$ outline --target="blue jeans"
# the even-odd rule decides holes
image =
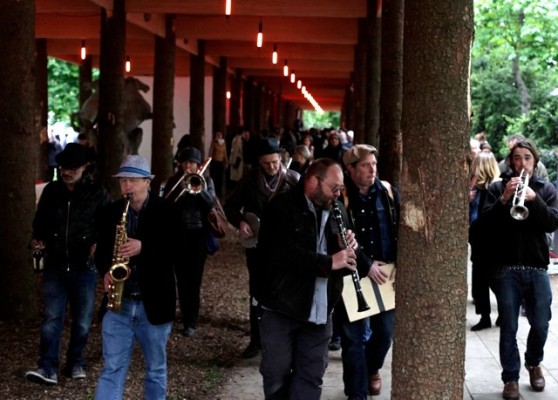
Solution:
[[[43,369],[48,373],[57,373],[60,364],[59,355],[61,338],[67,306],[69,304],[72,319],[70,340],[66,357],[67,366],[70,371],[73,366],[85,367],[85,361],[82,354],[87,341],[94,309],[96,281],[97,275],[96,270],[74,270],[70,271],[47,268],[43,274],[44,315],[41,327],[39,368]]]
[[[527,340],[527,346],[525,356],[525,363],[530,366],[538,366],[543,359],[544,353],[544,346],[547,338],[551,313],[552,294],[548,275],[546,271],[533,269],[525,270],[501,269],[494,274],[494,287],[498,303],[498,310],[500,318],[500,341],[499,345],[500,361],[503,369],[501,377],[503,382],[518,381],[521,364],[516,335],[518,328],[518,321],[521,303],[524,298],[526,312],[530,328]]]
[[[279,313],[263,310],[260,326],[262,353],[260,372],[263,377],[265,400],[319,400],[321,396],[323,379],[328,362],[328,346],[332,330],[331,315],[325,324],[319,325],[294,319]]]
[[[149,400],[166,399],[167,376],[167,367],[166,346],[172,327],[172,322],[153,326],[148,320],[144,309],[143,302],[124,298],[121,309],[118,313],[108,310],[104,317],[102,324],[103,353],[104,365],[96,388],[95,400],[122,399],[126,377],[129,367],[135,340],[140,345],[145,363],[146,374],[144,380],[144,398]]]
[[[368,395],[368,376],[377,374],[383,365],[392,342],[394,326],[395,311],[391,310],[353,322],[349,322],[345,309],[342,307],[342,322],[341,339],[343,370],[343,378],[346,395],[352,400],[366,400]]]

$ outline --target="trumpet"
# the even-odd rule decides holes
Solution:
[[[205,162],[201,164],[197,171],[194,173],[184,173],[183,175],[176,183],[167,194],[165,197],[167,200],[177,188],[182,184],[183,189],[181,191],[174,200],[175,202],[185,193],[196,195],[202,192],[206,188],[207,184],[203,174],[212,160],[211,156]]]
[[[510,210],[510,215],[515,219],[520,221],[524,220],[528,217],[529,213],[528,208],[524,205],[526,196],[527,189],[529,181],[529,174],[525,172],[524,168],[519,175],[520,183],[516,187],[514,195],[512,202],[512,206]]]

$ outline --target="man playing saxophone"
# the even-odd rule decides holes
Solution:
[[[142,350],[146,371],[144,397],[150,399],[165,399],[167,380],[166,347],[175,315],[176,296],[174,270],[177,230],[174,209],[170,203],[148,192],[152,178],[147,160],[143,156],[131,155],[125,158],[118,172],[114,177],[118,178],[123,199],[104,208],[99,215],[99,238],[96,255],[97,267],[107,289],[114,280],[109,270],[116,262],[126,262],[131,274],[124,282],[120,307],[109,308],[103,318],[102,327],[104,365],[96,388],[95,399],[102,400],[109,398],[121,399],[134,343],[138,342]],[[116,237],[123,219],[126,231],[125,242]],[[127,202],[126,197],[130,197],[129,209],[122,218]]]

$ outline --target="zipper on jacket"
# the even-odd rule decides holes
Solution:
[[[68,200],[67,209],[67,217],[66,224],[65,241],[66,253],[67,269],[68,273],[70,271],[69,254],[69,247],[68,243],[69,237],[69,228],[70,210],[71,200]]]

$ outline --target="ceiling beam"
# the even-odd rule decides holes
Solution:
[[[334,15],[338,18],[366,18],[366,0],[279,0],[232,0],[232,14],[230,19],[234,19],[238,16],[252,16],[311,17],[318,17],[325,18]],[[128,12],[168,13],[198,15],[221,15],[224,19],[225,7],[224,0],[134,0],[127,0],[126,5]]]
[[[288,64],[289,68],[289,72],[293,70],[302,72],[305,71],[321,71],[344,72],[349,73],[352,69],[353,63],[349,61],[332,61],[326,62],[319,60],[296,60],[292,62],[289,60]],[[281,73],[284,64],[273,65],[270,59],[256,58],[234,58],[230,57],[227,59],[228,65],[232,68],[248,68],[265,69],[267,68]]]
[[[264,41],[275,42],[341,44],[352,45],[357,43],[357,20],[330,18],[323,18],[307,19],[295,17],[268,17],[263,19],[263,25]],[[178,15],[176,19],[176,33],[177,37],[193,38],[210,40],[245,41],[251,41],[255,44],[259,21],[258,17],[242,17],[232,18],[227,22],[221,17],[210,16],[206,17]]]
[[[277,43],[278,57],[281,62],[285,59],[291,60],[298,59],[331,60],[353,60],[354,54],[354,45],[324,44],[289,43]],[[254,41],[235,41],[231,42],[223,41],[206,41],[206,53],[229,57],[259,57],[271,59],[271,55],[273,51],[273,42],[267,40],[261,49],[256,48]]]

